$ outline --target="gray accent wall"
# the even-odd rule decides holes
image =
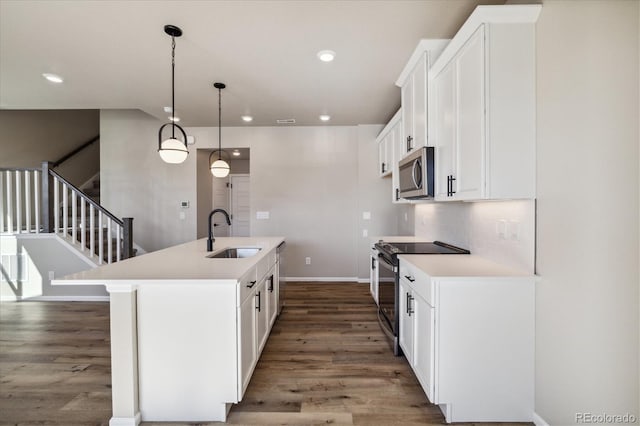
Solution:
[[[0,110],[0,153],[0,167],[40,167],[43,161],[55,161],[99,134],[99,110]],[[94,143],[61,165],[55,170],[76,186],[80,186],[99,171],[100,162],[99,153],[99,143]]]

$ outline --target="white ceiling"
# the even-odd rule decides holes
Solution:
[[[421,38],[451,38],[477,4],[503,4],[505,0],[325,1],[303,0],[293,1],[58,1],[0,0],[0,109],[83,109],[138,108],[167,122],[163,107],[171,104],[170,79],[171,38],[162,31],[165,24],[178,25],[183,31],[183,36],[176,39],[176,111],[185,126],[217,126],[217,90],[211,86],[216,80],[228,84],[222,94],[223,126],[246,126],[239,117],[244,114],[255,116],[251,125],[275,125],[275,119],[295,118],[298,125],[320,125],[318,114],[331,114],[331,125],[378,124],[387,122],[400,106],[400,93],[394,82]],[[333,49],[337,54],[334,63],[322,63],[315,54],[322,49]],[[41,75],[46,72],[60,74],[66,81],[60,85],[49,83]]]

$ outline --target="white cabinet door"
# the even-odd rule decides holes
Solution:
[[[455,198],[462,200],[482,198],[484,194],[485,170],[485,133],[484,129],[485,115],[485,102],[484,91],[485,87],[484,58],[484,27],[481,26],[462,49],[456,61],[457,70],[458,106],[458,133],[457,137],[458,145],[455,188],[456,194]]]
[[[413,149],[413,141],[414,137],[413,133],[414,125],[414,106],[413,108],[414,100],[413,76],[409,76],[401,90],[402,118],[403,133],[402,137],[403,151],[403,156],[405,155]]]
[[[413,135],[413,148],[415,149],[427,145],[427,55],[425,52],[413,71]]]
[[[435,151],[436,159],[435,163],[436,171],[436,188],[435,199],[444,201],[450,197],[450,179],[455,173],[456,120],[456,93],[455,89],[456,71],[455,62],[451,62],[433,81],[432,87],[434,91],[433,95],[434,105],[432,129],[432,139],[436,147]]]
[[[277,268],[272,268],[267,277],[266,287],[267,298],[266,296],[268,319],[268,328],[270,329],[275,321],[277,316],[278,308],[278,285]]]
[[[269,324],[267,304],[267,300],[268,296],[266,290],[266,278],[261,280],[261,281],[256,290],[255,295],[256,324],[257,342],[258,355],[261,352],[267,340],[269,332]]]
[[[434,403],[434,356],[435,312],[434,308],[430,305],[421,297],[414,293],[413,305],[414,339],[414,354],[412,367],[430,402]]]
[[[239,354],[240,374],[238,399],[241,399],[248,384],[257,358],[256,335],[256,321],[255,296],[248,296],[239,308]]]
[[[411,290],[404,281],[404,279],[400,279],[399,286],[399,301],[398,305],[399,311],[399,344],[403,351],[406,358],[411,366],[413,363],[413,320],[411,307],[412,303],[412,295]]]

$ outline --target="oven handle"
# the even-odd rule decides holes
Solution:
[[[379,266],[382,266],[390,270],[394,273],[397,273],[397,267],[388,261],[386,257],[382,254],[378,254],[378,262]]]

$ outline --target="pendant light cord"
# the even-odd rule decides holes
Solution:
[[[219,161],[221,158],[221,90],[219,87],[218,91],[219,89]]]
[[[172,117],[174,118],[173,123],[176,116],[175,111],[175,76],[174,78],[175,70],[175,38],[176,37],[172,36]],[[172,125],[172,138],[175,139],[175,125]]]

